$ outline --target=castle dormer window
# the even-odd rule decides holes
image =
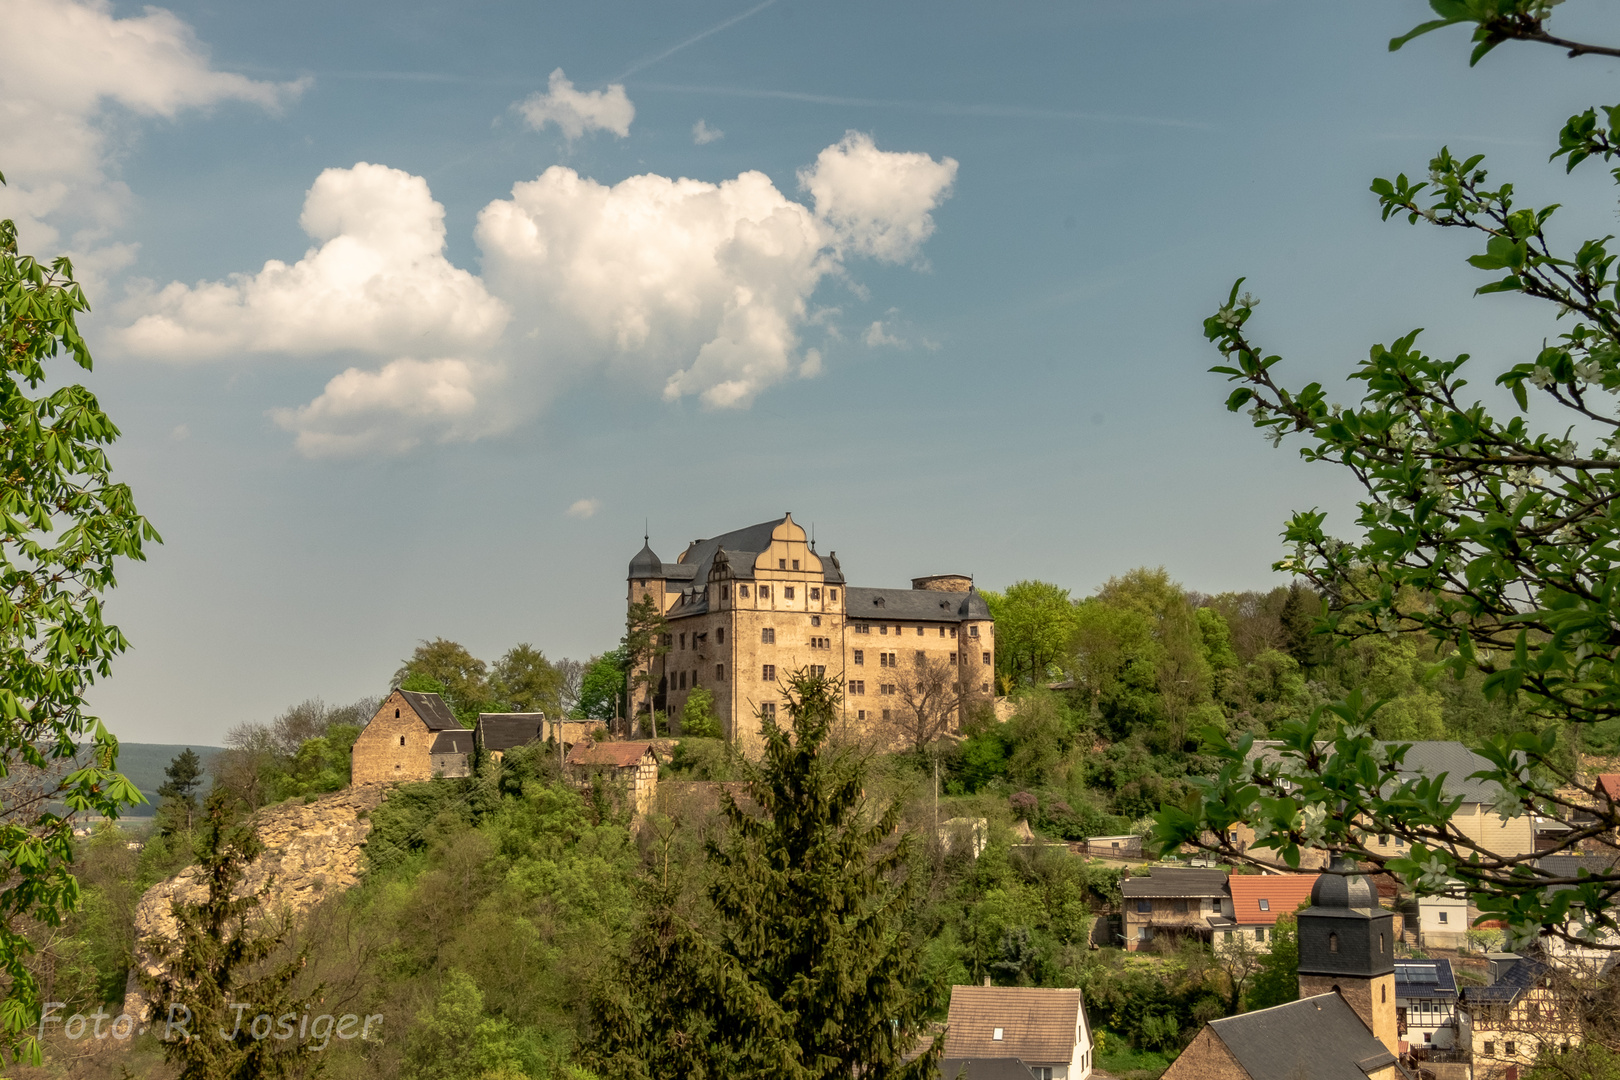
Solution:
[[[792,569],[796,571],[800,570],[800,560],[792,560]]]
[[[787,559],[779,559],[779,570],[787,570]]]

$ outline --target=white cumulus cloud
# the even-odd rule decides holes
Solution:
[[[864,341],[867,346],[872,348],[885,347],[905,348],[907,343],[901,338],[887,331],[882,320],[878,320],[871,323],[864,334]]]
[[[609,131],[620,137],[628,136],[635,109],[622,84],[613,84],[600,91],[579,91],[559,67],[550,74],[546,93],[537,92],[514,106],[530,128],[539,131],[548,124],[555,124],[569,140],[574,140],[593,130]]]
[[[891,264],[912,261],[935,228],[932,212],[949,196],[959,164],[949,157],[936,161],[925,153],[899,153],[879,150],[869,135],[851,130],[840,142],[821,151],[814,165],[798,172],[799,184],[814,200],[816,214],[832,228],[840,246]]]
[[[750,171],[717,183],[647,174],[606,185],[559,165],[483,207],[475,231],[484,273],[476,277],[446,260],[443,212],[422,178],[368,163],[322,173],[306,198],[302,224],[317,243],[292,265],[272,259],[259,272],[191,285],[176,283],[130,300],[134,320],[119,335],[126,350],[153,357],[192,359],[259,354],[330,358],[336,372],[313,402],[271,414],[309,457],[401,452],[426,443],[479,438],[529,418],[568,382],[598,371],[677,400],[692,397],[711,409],[745,407],[776,382],[822,374],[823,356],[801,340],[807,332],[837,341],[836,309],[810,305],[817,287],[859,253],[897,261],[915,258],[933,223],[929,214],[946,196],[956,163],[878,150],[865,136],[848,136],[806,171],[817,209],[788,197],[763,173]],[[873,196],[874,175],[910,194]],[[354,361],[355,352],[373,357],[375,367]]]
[[[271,259],[257,274],[236,274],[226,281],[171,284],[138,304],[146,312],[121,334],[122,345],[131,353],[166,359],[218,358],[247,353],[310,355],[350,349],[377,354],[413,353],[418,356],[485,349],[496,342],[509,316],[504,303],[488,294],[481,279],[451,264],[445,256],[444,208],[432,198],[426,180],[385,166],[360,163],[351,168],[324,170],[307,194],[300,224],[318,244],[293,264]]]
[[[706,145],[722,139],[725,135],[722,130],[710,128],[701,117],[692,128],[694,145]]]
[[[117,19],[108,0],[0,0],[0,157],[10,186],[0,189],[0,215],[16,219],[28,245],[54,245],[64,226],[92,230],[79,240],[101,243],[101,230],[116,224],[129,193],[115,178],[117,147],[127,145],[131,121],[140,118],[173,118],[184,111],[235,100],[274,111],[299,94],[305,83],[269,83],[214,69],[190,26],[167,10],[147,6],[140,15]],[[101,256],[110,266],[128,262],[131,251]]]
[[[571,504],[566,511],[567,516],[579,519],[588,519],[594,516],[602,505],[600,500],[595,498],[582,498]]]

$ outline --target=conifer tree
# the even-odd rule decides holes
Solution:
[[[142,944],[164,965],[157,974],[138,974],[153,1003],[153,1022],[183,1021],[168,1028],[164,1050],[167,1062],[180,1066],[177,1080],[267,1080],[318,1075],[322,1067],[320,1056],[306,1052],[301,1040],[256,1034],[255,1021],[267,1015],[274,1026],[290,1015],[295,1031],[320,991],[302,999],[292,992],[292,983],[305,964],[305,952],[277,964],[271,960],[287,941],[288,928],[267,925],[260,910],[271,884],[252,894],[236,896],[246,869],[263,848],[250,825],[232,823],[229,795],[218,791],[208,797],[203,818],[204,839],[199,855],[199,870],[207,885],[207,897],[199,903],[173,903],[178,939],[152,938]]]
[[[158,788],[158,794],[172,805],[175,816],[184,815],[184,831],[190,834],[197,806],[195,794],[202,781],[203,770],[200,758],[192,749],[188,748],[175,757],[165,769],[166,782]]]
[[[909,1062],[905,1058],[920,1047],[940,988],[922,983],[918,951],[902,924],[912,888],[904,873],[910,838],[896,835],[900,804],[875,809],[863,795],[864,763],[850,748],[828,744],[840,694],[838,681],[800,670],[783,693],[791,727],[782,728],[768,712],[759,716],[766,753],[759,764],[743,763],[747,808],[728,792],[723,797],[726,835],[707,844],[711,914],[700,922],[680,909],[667,882],[620,977],[599,994],[594,1011],[598,1034],[591,1064],[604,1074],[636,1078],[667,1075],[803,1080],[920,1080],[937,1072],[942,1037]]]

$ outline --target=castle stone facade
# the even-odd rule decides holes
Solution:
[[[787,677],[803,668],[842,680],[844,720],[852,732],[881,735],[903,706],[902,680],[915,680],[920,669],[949,665],[957,698],[994,695],[994,624],[984,599],[965,575],[939,575],[913,579],[910,589],[849,587],[835,552],[818,554],[802,527],[786,516],[690,544],[673,563],[663,562],[647,543],[629,564],[627,604],[651,597],[668,620],[667,653],[654,662],[655,708],[677,717],[694,688],[711,691],[726,736],[746,750],[758,747],[758,715],[777,711]]]

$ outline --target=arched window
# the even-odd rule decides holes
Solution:
[[[400,709],[396,708],[395,713],[395,718],[400,718],[401,712],[400,714]]]
[[[1380,989],[1380,1003],[1383,1003],[1387,1002],[1387,986],[1381,984]]]
[[[406,739],[404,735],[399,736],[399,745],[403,747],[406,745]]]
[[[1331,953],[1339,953],[1339,941],[1336,933],[1330,933],[1328,936],[1328,948]]]
[[[1385,950],[1385,935],[1380,932],[1379,939],[1379,950],[1381,955]]]

